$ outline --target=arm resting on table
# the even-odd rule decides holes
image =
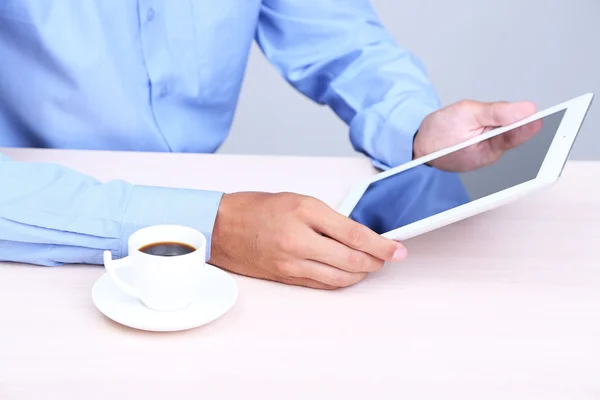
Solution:
[[[102,264],[102,254],[104,250],[111,250],[115,257],[127,256],[127,239],[135,231],[146,226],[160,224],[177,224],[190,226],[203,232],[209,241],[222,193],[216,192],[133,185],[122,181],[102,183],[93,178],[55,164],[15,162],[0,153],[0,261],[11,261],[53,266],[68,263]],[[207,245],[207,253],[210,249],[210,241]]]
[[[412,146],[413,138],[425,116],[439,108],[439,101],[420,61],[408,51],[399,47],[382,25],[368,0],[263,0],[256,40],[266,56],[295,88],[320,104],[328,104],[350,127],[350,138],[355,149],[371,157],[376,165],[383,168],[398,165],[412,160]]]

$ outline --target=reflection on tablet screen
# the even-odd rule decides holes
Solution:
[[[508,151],[495,163],[472,171],[461,173],[446,172],[425,165],[421,165],[383,179],[371,184],[350,214],[350,218],[367,226],[375,232],[382,234],[409,224],[528,181],[536,177],[543,163],[545,157],[564,115],[565,110],[543,117],[541,130],[530,139],[516,148]]]

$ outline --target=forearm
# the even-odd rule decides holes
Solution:
[[[355,148],[386,166],[397,165],[412,159],[412,140],[424,117],[439,108],[439,100],[422,64],[411,52],[398,46],[384,28],[367,0],[349,0],[343,3],[324,0],[308,0],[302,3],[289,0],[265,0],[261,15],[261,23],[257,32],[257,39],[266,55],[294,87],[319,103],[328,105],[350,126],[350,138]]]
[[[121,181],[102,183],[93,178],[54,164],[15,162],[0,154],[0,260],[21,262],[45,265],[60,265],[66,263],[79,263],[102,264],[102,250],[110,250],[117,256],[127,255],[127,240],[130,234],[145,226],[160,224],[178,224],[191,226],[203,232],[209,240],[222,193],[215,192],[140,186]]]

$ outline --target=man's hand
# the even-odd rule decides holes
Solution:
[[[213,232],[210,263],[239,274],[296,285],[325,289],[333,289],[352,285],[364,279],[368,273],[379,270],[386,260],[400,261],[406,257],[406,248],[399,243],[382,237],[364,226],[341,215],[317,199],[290,193],[271,194],[250,192],[224,195],[219,208]]]
[[[471,101],[461,101],[428,115],[423,122],[414,140],[414,159],[462,142],[497,127],[509,125],[532,115],[536,112],[535,104],[528,102],[509,103],[505,102],[487,103]],[[473,170],[492,163],[498,160],[504,152],[520,145],[529,139],[541,129],[542,121],[538,120],[534,122],[466,148],[433,161],[429,164],[439,169],[454,172],[461,172]]]

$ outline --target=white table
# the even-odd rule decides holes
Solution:
[[[355,287],[331,292],[306,289],[235,276],[241,294],[232,311],[208,326],[184,332],[161,334],[138,331],[120,326],[101,315],[92,304],[89,290],[103,272],[101,267],[88,266],[42,267],[0,263],[0,399],[120,399],[172,399],[183,398],[206,399],[384,399],[600,399],[600,162],[570,162],[561,181],[555,187],[499,209],[408,241],[409,258],[401,264],[390,265]],[[105,180],[124,179],[135,183],[235,191],[248,190],[293,191],[314,195],[336,206],[354,181],[374,173],[366,159],[309,158],[26,150],[1,150],[17,160],[57,162]]]

